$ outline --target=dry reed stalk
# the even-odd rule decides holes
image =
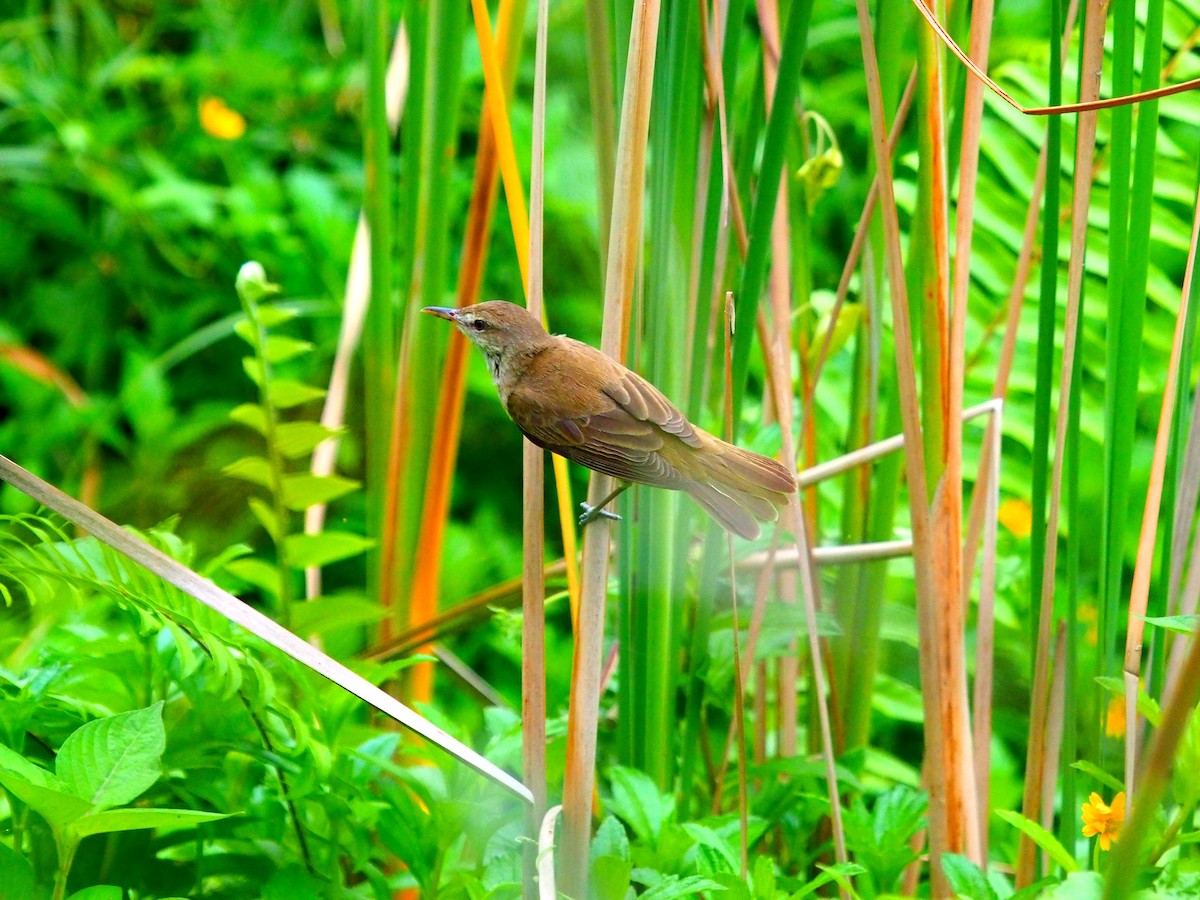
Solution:
[[[545,658],[544,507],[545,474],[544,451],[526,438],[523,442],[523,591],[522,646],[522,748],[524,779],[534,798],[527,817],[528,833],[537,834],[547,803],[546,768],[546,662]],[[539,318],[543,318],[544,254],[544,187],[546,67],[548,33],[548,0],[538,0],[534,88],[530,198],[529,278],[527,289],[527,310]],[[525,881],[524,895],[533,900],[537,869],[535,845],[529,844],[523,854]]]
[[[1187,267],[1175,328],[1149,479],[1130,596],[1124,668],[1126,711],[1125,784],[1129,790],[1135,784],[1138,725],[1137,697],[1145,619],[1167,460],[1183,342],[1187,322],[1196,249],[1200,227],[1200,191],[1198,194]]]
[[[579,900],[586,900],[588,851],[595,762],[610,533],[610,521],[600,517],[584,533],[583,577],[570,692],[564,796],[564,823],[561,853],[563,892]],[[641,240],[647,142],[660,9],[659,0],[636,0],[634,7],[615,171],[614,198],[609,238],[601,351],[618,360],[632,296]],[[589,503],[598,504],[611,490],[612,478],[593,472],[589,486]]]

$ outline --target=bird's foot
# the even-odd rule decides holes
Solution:
[[[580,528],[584,526],[598,518],[604,518],[616,521],[620,520],[620,515],[600,507],[594,507],[585,502],[579,504],[583,512],[579,517],[578,522]]]

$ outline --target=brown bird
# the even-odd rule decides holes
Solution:
[[[652,384],[591,346],[564,336],[547,334],[540,321],[520,306],[504,301],[489,301],[462,308],[428,307],[422,311],[452,321],[483,353],[505,409],[523,433],[536,445],[619,480],[619,486],[594,509],[584,502],[581,526],[601,515],[618,518],[602,508],[633,483],[684,491],[726,529],[750,540],[760,535],[759,521],[773,521],[797,489],[794,476],[779,462],[725,442],[695,426]]]

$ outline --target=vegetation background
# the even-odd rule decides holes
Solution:
[[[525,780],[536,814],[454,759],[397,731],[362,705],[6,485],[0,493],[0,897],[503,897],[536,891],[529,840],[546,806],[565,799],[558,886],[571,896],[1059,896],[1199,896],[1200,735],[1192,654],[1200,573],[1191,545],[1200,473],[1193,316],[1200,98],[1195,89],[1090,115],[1026,116],[967,75],[909,3],[562,1],[549,5],[544,103],[534,103],[536,3],[291,3],[27,1],[0,20],[0,452],[240,596]],[[730,549],[685,500],[639,489],[623,507],[606,573],[608,523],[589,527],[582,575],[573,513],[588,473],[554,467],[522,481],[522,439],[499,405],[484,363],[419,307],[543,295],[551,329],[621,352],[705,428],[807,468],[903,431],[905,450],[804,491],[804,520]],[[981,0],[931,8],[1007,92],[1028,107],[1131,93],[1200,77],[1200,21],[1190,0],[1075,4]],[[962,407],[1003,396],[1001,434],[957,422]],[[734,292],[738,325],[726,371],[725,291]],[[335,437],[337,469],[311,475],[310,458]],[[900,126],[887,178],[875,177],[891,123]],[[279,295],[242,274],[246,260],[259,261]],[[534,612],[545,563],[545,630]],[[369,292],[361,343],[348,336]],[[838,562],[829,548],[872,545]],[[999,446],[998,483],[984,448]]]

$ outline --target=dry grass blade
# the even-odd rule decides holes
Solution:
[[[0,478],[89,533],[99,541],[130,559],[303,665],[348,691],[523,799],[532,802],[532,795],[524,785],[408,707],[258,611],[117,525],[6,458],[0,455]]]
[[[1083,281],[1088,209],[1090,205],[1096,132],[1096,113],[1080,113],[1077,132],[1070,262],[1051,491],[1049,503],[1033,689],[1031,693],[1030,733],[1022,810],[1027,818],[1036,818],[1040,802],[1047,721],[1053,603],[1064,451]],[[1085,28],[1082,72],[1093,73],[1081,81],[1080,90],[1083,97],[1098,97],[1102,67],[1106,0],[1089,0]],[[1036,850],[1032,841],[1023,835],[1020,840],[1016,876],[1018,889],[1032,883],[1035,876]]]
[[[1200,235],[1200,192],[1198,192],[1188,262],[1177,317],[1149,480],[1147,495],[1139,539],[1130,598],[1124,668],[1126,705],[1128,719],[1126,733],[1125,784],[1132,788],[1136,774],[1137,722],[1136,702],[1146,613],[1162,495],[1183,343],[1188,313],[1197,242]]]

